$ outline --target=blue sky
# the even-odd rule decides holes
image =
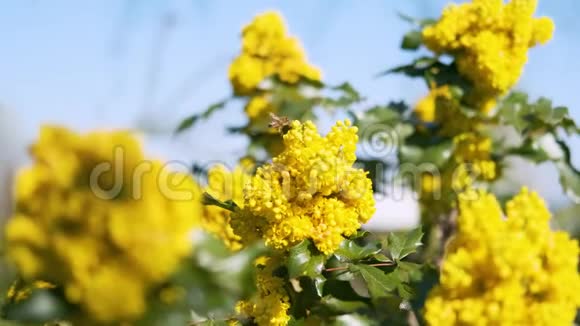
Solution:
[[[420,82],[394,76],[378,79],[372,77],[378,72],[395,65],[408,62],[415,54],[399,50],[400,37],[410,27],[396,16],[397,11],[420,17],[437,17],[446,1],[409,0],[405,1],[383,0],[351,1],[343,0],[246,1],[204,0],[143,1],[135,0],[3,0],[0,9],[0,103],[19,114],[23,133],[33,136],[39,124],[49,122],[65,124],[78,129],[147,126],[161,132],[171,130],[182,117],[199,110],[229,94],[226,68],[239,49],[239,29],[256,14],[267,9],[278,9],[285,16],[291,32],[301,39],[312,62],[322,68],[326,82],[334,83],[349,80],[369,98],[369,103],[383,103],[392,99],[404,99],[413,103],[426,90]],[[542,0],[537,15],[552,16],[557,26],[555,37],[547,46],[535,48],[530,52],[529,61],[519,86],[535,96],[543,95],[569,107],[576,119],[580,121],[580,97],[577,90],[580,83],[580,21],[576,18],[580,8],[578,0]],[[159,151],[172,158],[221,159],[243,153],[244,139],[224,139],[223,125],[240,125],[244,119],[239,109],[233,107],[227,112],[220,113],[202,127],[176,139],[160,136],[150,137]],[[573,146],[580,150],[580,140],[574,139]]]

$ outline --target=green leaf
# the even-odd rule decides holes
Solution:
[[[276,84],[271,93],[271,102],[273,107],[277,108],[276,115],[287,117],[292,120],[298,120],[302,121],[310,119],[313,119],[313,109],[317,103],[318,99],[316,98],[305,97],[298,87],[281,84]],[[269,125],[269,118],[263,122],[261,129],[263,131],[269,133],[270,130]]]
[[[385,272],[376,267],[360,264],[362,265],[352,265],[348,268],[354,273],[359,273],[366,284],[372,299],[390,296],[400,283],[400,281],[394,273],[385,274]]]
[[[373,256],[374,259],[380,262],[392,262],[392,260],[388,257],[381,253],[378,253]]]
[[[337,108],[344,108],[349,107],[364,100],[364,99],[356,89],[349,83],[345,82],[337,86],[331,87],[329,88],[334,91],[338,91],[340,95],[336,98],[332,97],[321,97],[316,100],[317,104],[322,107],[330,109]]]
[[[395,296],[391,296],[389,297],[384,297],[376,300],[374,304],[379,309],[376,309],[377,319],[381,321],[380,325],[407,326],[416,324],[410,322],[408,316],[408,312],[401,309],[403,302],[402,298]]]
[[[358,311],[367,307],[366,303],[359,301],[347,301],[341,300],[331,296],[325,296],[321,298],[320,304],[334,314],[339,314],[352,313]]]
[[[388,249],[390,253],[393,260],[398,261],[415,252],[416,252],[417,248],[422,245],[421,240],[423,233],[421,229],[422,228],[418,228],[408,232],[394,233],[390,233],[387,239],[388,241]]]
[[[438,62],[437,58],[431,57],[422,57],[413,61],[411,64],[407,65],[398,66],[378,74],[377,77],[385,76],[386,75],[396,73],[403,74],[410,77],[424,77],[426,72],[437,64]]]
[[[198,121],[203,119],[207,119],[214,113],[224,108],[230,99],[230,98],[218,102],[211,105],[203,112],[199,114],[195,114],[190,116],[186,118],[179,124],[174,133],[177,134],[189,129],[193,127]]]
[[[200,117],[196,114],[194,114],[184,119],[179,125],[175,131],[175,133],[180,133],[190,128],[196,123],[199,118]]]
[[[534,112],[536,116],[536,118],[538,118],[543,121],[547,122],[551,120],[552,106],[552,101],[546,98],[542,97],[537,100],[537,101],[534,107]]]
[[[397,112],[400,114],[402,114],[406,112],[410,109],[408,105],[403,101],[390,101],[387,105],[388,108]]]
[[[296,299],[300,301],[300,305],[304,305],[304,309],[308,309],[308,307],[313,305],[323,296],[323,292],[326,279],[321,275],[314,277],[301,276],[298,280],[301,290],[301,292],[296,294]]]
[[[570,164],[566,162],[558,162],[556,165],[560,176],[559,180],[561,184],[566,195],[576,203],[580,203],[580,172],[577,170]]]
[[[428,19],[423,19],[415,18],[400,12],[398,12],[397,15],[400,19],[409,23],[417,25],[421,27],[425,27],[426,26],[431,25],[437,22],[435,19],[427,18]]]
[[[300,84],[303,85],[314,87],[314,88],[319,89],[323,88],[326,86],[322,81],[314,79],[311,79],[304,76],[301,76]]]
[[[365,134],[365,129],[374,126],[378,125],[382,125],[389,128],[393,125],[401,120],[401,113],[396,110],[395,107],[385,106],[375,106],[360,114],[350,113],[354,120],[355,125],[361,130],[360,134]]]
[[[520,92],[513,92],[503,100],[500,104],[498,112],[498,116],[503,124],[515,127],[517,131],[524,134],[524,136],[534,135],[538,133],[543,133],[554,132],[560,128],[570,135],[579,133],[580,131],[576,124],[569,114],[569,110],[565,107],[553,107],[551,100],[544,98],[540,98],[534,103],[530,103],[527,94]]]
[[[422,35],[421,31],[414,30],[405,34],[401,45],[401,48],[407,50],[416,50],[421,46],[422,42]]]
[[[368,146],[364,146],[363,149],[370,149],[370,153],[365,153],[384,159],[383,155],[388,155],[392,150],[403,144],[406,138],[413,133],[414,129],[412,125],[403,121],[403,114],[402,110],[406,110],[399,104],[393,102],[386,106],[375,106],[363,113],[357,114],[350,112],[356,126],[358,127],[360,140],[364,142],[369,142]]]
[[[375,242],[371,242],[360,244],[357,242],[361,242],[354,239],[346,239],[341,242],[339,248],[335,251],[334,255],[341,260],[346,261],[355,261],[364,259],[369,257],[380,252],[381,250],[380,244]]]
[[[324,295],[330,295],[338,299],[348,301],[355,300],[359,301],[365,299],[356,292],[353,288],[353,284],[349,281],[342,281],[335,278],[330,277],[326,282],[324,286]],[[349,270],[349,274],[355,274]]]
[[[453,142],[451,141],[444,141],[440,143],[427,148],[423,151],[422,160],[421,162],[429,162],[434,164],[440,167],[448,161],[451,156],[452,152]]]
[[[324,268],[324,264],[326,260],[325,256],[318,252],[309,240],[305,240],[290,249],[287,263],[288,273],[290,278],[296,278],[300,276],[308,276],[314,278],[320,276]]]
[[[397,292],[401,298],[406,299],[404,300],[409,300],[413,298],[415,293],[412,287],[407,284],[403,283],[402,283],[397,286]]]
[[[334,90],[341,91],[347,96],[353,99],[357,99],[360,100],[361,98],[360,94],[350,83],[346,82],[345,82],[337,86],[331,88]]]
[[[422,276],[421,268],[422,270],[422,265],[415,263],[403,261],[399,261],[397,265],[397,269],[399,272],[399,277],[402,281],[407,283],[415,280],[419,280]]]
[[[324,290],[324,286],[326,282],[326,278],[323,276],[318,276],[313,278],[312,278],[316,292],[317,296],[320,297],[323,295]]]
[[[423,162],[422,160],[423,154],[423,148],[419,146],[409,145],[404,145],[400,147],[399,153],[399,157],[400,163],[408,163],[417,164]]]
[[[557,107],[553,109],[550,119],[551,123],[559,123],[570,115],[567,107]]]
[[[512,155],[516,155],[526,159],[535,163],[541,163],[550,160],[550,155],[535,141],[531,139],[526,139],[520,146],[513,148],[508,149],[505,154]]]
[[[442,142],[428,146],[404,145],[400,147],[399,155],[400,163],[411,163],[417,165],[425,163],[431,163],[439,167],[443,166],[448,161],[452,154],[453,146],[453,142],[449,140],[444,140]]]
[[[202,200],[204,205],[217,206],[223,208],[232,212],[236,212],[239,208],[239,207],[236,203],[231,200],[222,201],[217,199],[206,192],[204,192]]]

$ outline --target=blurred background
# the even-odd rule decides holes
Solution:
[[[240,29],[258,13],[270,9],[279,10],[285,17],[291,33],[301,39],[311,62],[322,69],[325,83],[336,84],[348,80],[369,99],[364,106],[396,100],[404,100],[412,104],[427,91],[421,81],[398,76],[374,77],[378,73],[393,66],[409,62],[416,54],[399,50],[400,38],[411,27],[396,16],[398,12],[417,17],[437,17],[448,0],[429,1],[425,0],[392,1],[382,0],[355,1],[351,0],[285,1],[133,0],[4,0],[0,6],[0,178],[0,214],[5,217],[9,206],[10,180],[15,168],[26,163],[26,145],[35,138],[40,124],[58,123],[81,131],[98,128],[128,128],[140,131],[150,153],[169,160],[232,163],[245,152],[246,139],[226,134],[225,127],[244,124],[243,110],[233,105],[192,130],[175,138],[172,133],[180,120],[231,94],[226,72],[230,62],[240,49]],[[534,98],[541,95],[552,99],[555,104],[568,106],[576,120],[580,120],[580,98],[575,90],[580,82],[580,45],[577,41],[580,33],[580,22],[577,18],[580,4],[577,0],[541,1],[536,15],[553,17],[557,27],[555,37],[548,45],[531,50],[527,67],[518,88],[527,91]],[[578,211],[562,193],[555,170],[514,161],[510,177],[516,184],[525,184],[540,192],[555,210]],[[400,227],[417,220],[418,209],[412,198],[401,200],[389,199],[379,202],[379,211],[390,211],[388,227]],[[580,164],[580,138],[571,140],[576,165]],[[340,117],[326,115],[323,126]],[[401,218],[392,218],[393,211]]]

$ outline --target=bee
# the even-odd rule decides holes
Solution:
[[[270,111],[271,122],[270,120],[269,126],[270,128],[274,128],[278,130],[280,133],[284,133],[284,131],[286,131],[290,125],[290,120],[289,118],[284,116],[282,117],[278,116]]]

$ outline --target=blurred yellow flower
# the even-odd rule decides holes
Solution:
[[[298,39],[288,35],[285,24],[281,15],[273,11],[269,11],[255,17],[253,21],[242,29],[242,49],[240,54],[231,64],[229,70],[229,78],[236,95],[251,95],[265,78],[275,76],[285,83],[297,83],[302,76],[314,80],[320,80],[321,76],[319,69],[309,64],[304,51]]]
[[[463,133],[453,138],[454,146],[453,158],[456,164],[454,174],[453,189],[458,190],[471,186],[476,179],[492,181],[496,178],[496,163],[491,158],[492,140],[488,137],[473,133]]]
[[[474,89],[468,98],[472,104],[482,111],[487,112],[493,108],[495,98],[506,93],[518,81],[527,60],[527,52],[530,47],[545,43],[551,39],[554,29],[554,22],[547,17],[533,18],[537,5],[537,0],[511,0],[506,4],[501,0],[475,0],[460,5],[452,4],[446,7],[441,17],[435,24],[425,27],[422,34],[425,45],[434,52],[451,54],[455,57],[458,69],[461,74],[473,83]]]
[[[243,163],[230,172],[224,165],[217,165],[211,168],[208,173],[208,185],[205,190],[208,194],[217,199],[222,201],[233,200],[238,206],[243,207],[244,202],[243,197],[243,190],[244,186],[250,179],[250,174],[253,167],[253,163]],[[216,206],[208,205],[204,207],[204,212],[202,221],[202,225],[205,230],[213,234],[223,241],[228,248],[234,251],[241,249],[241,238],[235,234],[230,224],[230,216],[231,212]]]
[[[269,113],[275,111],[271,104],[268,96],[263,94],[264,95],[259,95],[251,97],[245,107],[246,114],[250,120],[256,120],[262,118],[270,119]]]
[[[303,124],[298,121],[293,121],[288,132],[283,136],[284,144],[284,151],[274,158],[272,163],[260,167],[244,189],[244,208],[232,215],[232,226],[235,233],[240,235],[244,244],[263,238],[267,245],[277,249],[286,249],[305,239],[311,239],[317,248],[325,254],[332,253],[344,238],[355,233],[358,228],[372,216],[375,210],[371,182],[364,171],[353,167],[356,157],[357,128],[351,126],[350,121],[338,121],[329,134],[324,137],[318,134],[316,126],[310,120]]]
[[[433,85],[428,94],[419,100],[414,107],[414,114],[421,122],[428,123],[436,123],[437,127],[437,133],[443,136],[452,137],[458,134],[478,129],[481,124],[481,119],[476,116],[468,116],[462,112],[461,104],[459,100],[453,96],[449,85],[437,86]],[[495,102],[488,105],[495,106]]]
[[[435,193],[440,193],[441,191],[441,179],[440,175],[432,173],[424,173],[421,175],[421,179],[420,181],[421,185],[420,190],[421,188],[421,194],[426,195],[432,195]]]
[[[56,285],[45,281],[37,281],[32,282],[31,284],[19,284],[22,282],[17,281],[12,284],[8,290],[6,296],[7,302],[18,302],[27,299],[31,295],[33,291],[40,289],[52,289],[56,288]]]
[[[423,98],[416,104],[414,112],[421,121],[429,123],[435,122],[436,118],[437,105],[437,101],[439,98],[446,99],[451,99],[451,94],[448,86],[444,84],[444,86],[432,88],[426,97]]]
[[[201,191],[189,176],[167,170],[160,161],[147,161],[137,140],[129,132],[95,132],[84,135],[59,127],[42,127],[39,141],[31,147],[33,165],[21,171],[16,181],[16,211],[6,227],[7,254],[17,266],[22,276],[28,280],[43,279],[62,287],[69,302],[80,305],[91,319],[101,322],[108,322],[135,319],[145,311],[148,290],[168,277],[191,249],[190,233],[199,221],[201,213]]]
[[[550,214],[541,198],[537,194],[524,189],[507,204],[505,217],[495,196],[484,192],[468,191],[460,196],[459,205],[458,230],[447,246],[441,273],[440,283],[430,294],[427,300],[425,318],[430,325],[571,325],[580,306],[580,276],[577,271],[579,250],[578,243],[563,232],[551,231],[549,224]]]
[[[257,294],[249,300],[244,300],[237,303],[236,308],[238,313],[252,317],[258,326],[283,326],[288,324],[290,317],[287,312],[290,307],[290,299],[284,287],[285,285],[284,279],[273,275],[274,271],[281,266],[282,262],[279,256],[270,257],[266,256],[261,256],[256,261],[257,274],[256,276]]]

